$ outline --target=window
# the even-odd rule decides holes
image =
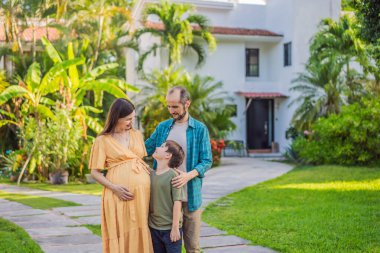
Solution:
[[[259,49],[246,49],[246,76],[249,77],[258,77],[259,75]]]
[[[230,112],[230,116],[232,117],[236,117],[237,115],[237,105],[235,104],[227,104],[226,107],[226,111]]]
[[[291,47],[292,43],[290,42],[284,44],[284,66],[291,66]]]

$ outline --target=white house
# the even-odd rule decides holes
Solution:
[[[296,95],[289,92],[291,82],[300,72],[304,71],[304,65],[309,55],[309,43],[312,36],[316,33],[318,24],[322,19],[327,17],[337,20],[340,14],[340,0],[204,0],[177,0],[176,2],[186,2],[196,6],[197,12],[208,17],[211,22],[218,46],[216,51],[208,56],[204,65],[200,69],[195,69],[195,58],[187,57],[183,60],[183,64],[189,72],[213,76],[216,81],[222,81],[225,89],[234,100],[237,110],[236,116],[232,120],[238,125],[237,130],[230,135],[228,139],[244,141],[247,148],[254,153],[271,152],[272,142],[278,143],[280,152],[284,151],[289,143],[284,134],[289,126],[295,108],[288,105]],[[130,83],[138,83],[133,64],[136,60],[136,56],[129,52],[127,59],[128,63],[127,78]],[[158,57],[150,59],[144,67],[146,70],[162,67],[162,61]],[[135,10],[136,15],[142,9],[146,1],[139,1]],[[152,43],[152,38],[147,36],[143,39],[142,44]]]

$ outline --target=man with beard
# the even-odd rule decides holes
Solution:
[[[208,129],[204,124],[190,116],[188,110],[191,104],[189,92],[183,87],[177,86],[169,90],[166,97],[167,107],[172,118],[162,122],[158,125],[152,135],[145,142],[148,155],[152,155],[157,147],[161,146],[166,140],[171,140],[175,141],[181,146],[185,153],[184,162],[176,171],[180,174],[172,180],[172,185],[178,188],[183,187],[184,197],[183,206],[183,235],[185,248],[187,253],[200,253],[200,247],[199,241],[200,237],[201,213],[201,205],[202,201],[201,194],[202,181],[205,173],[212,165],[212,157],[210,141]],[[157,165],[154,162],[154,170]]]

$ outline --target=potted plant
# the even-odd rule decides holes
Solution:
[[[44,122],[41,128],[41,138],[44,140],[39,143],[37,152],[43,157],[42,164],[48,171],[49,179],[52,184],[64,184],[68,183],[69,174],[68,170],[70,166],[70,158],[76,156],[77,153],[80,147],[81,139],[81,128],[80,123],[74,122],[70,116],[69,112],[63,109],[56,109],[56,114],[54,119],[49,119]]]
[[[85,174],[86,180],[87,183],[91,184],[96,183],[96,181],[92,176],[90,173],[86,173],[88,174]]]
[[[67,170],[58,170],[53,173],[49,173],[49,177],[51,185],[52,184],[67,184],[68,182],[68,180],[69,174]]]

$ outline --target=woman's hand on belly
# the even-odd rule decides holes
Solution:
[[[127,200],[132,200],[134,199],[134,195],[124,186],[116,185],[115,184],[109,189],[113,190],[111,191],[118,196],[120,200],[129,201]]]

